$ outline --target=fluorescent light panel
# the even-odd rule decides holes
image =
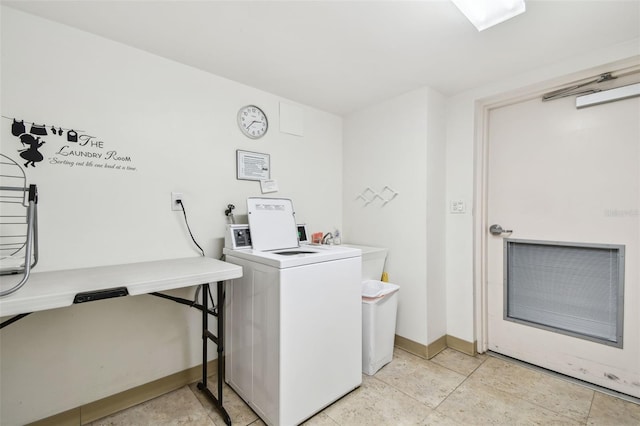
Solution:
[[[471,22],[476,28],[480,31],[505,21],[526,11],[524,0],[451,0],[458,8]]]
[[[607,90],[605,90],[591,94],[576,97],[576,108],[582,108],[629,98],[640,96],[640,83],[638,83]]]

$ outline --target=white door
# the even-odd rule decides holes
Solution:
[[[640,398],[640,274],[638,265],[640,258],[640,97],[577,110],[575,106],[575,96],[543,103],[539,97],[490,110],[488,120],[486,256],[488,349],[493,351]],[[622,348],[540,327],[536,324],[525,324],[505,319],[505,286],[504,239],[540,242],[552,242],[624,246],[624,292]],[[487,232],[491,224],[499,224],[502,228],[513,232],[495,236]],[[568,297],[569,301],[581,299],[580,291]],[[554,294],[537,294],[533,296],[555,298]],[[534,267],[534,276],[539,275],[540,267]],[[552,260],[558,260],[552,250]]]

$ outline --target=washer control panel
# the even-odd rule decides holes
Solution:
[[[308,244],[309,240],[307,231],[306,224],[297,224],[298,238],[300,244]]]
[[[229,224],[227,227],[227,231],[225,235],[225,248],[234,249],[252,249],[252,246],[250,229],[248,224]],[[309,243],[306,224],[297,224],[298,238],[300,244],[307,244]]]
[[[232,224],[228,226],[227,231],[225,235],[225,248],[236,249],[249,249],[252,247],[250,230],[248,224]]]

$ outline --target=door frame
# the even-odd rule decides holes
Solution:
[[[625,71],[640,72],[640,55],[631,58],[602,65],[553,79],[476,100],[474,107],[474,156],[473,233],[473,271],[474,305],[474,328],[477,353],[487,353],[489,339],[488,318],[487,245],[489,224],[487,222],[488,200],[488,181],[489,123],[490,110],[541,97],[544,93],[591,80],[596,76],[606,72],[616,72]]]

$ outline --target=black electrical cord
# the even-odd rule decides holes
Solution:
[[[185,219],[185,223],[187,227],[189,233],[194,244],[199,248],[201,252],[203,257],[205,256],[205,252],[195,239],[188,223],[186,211],[182,200],[175,201],[180,205]],[[213,299],[212,293],[209,287],[208,295],[210,300],[213,307],[212,314],[217,315],[218,309]],[[197,303],[198,297],[202,286],[201,285],[197,287],[192,304],[193,307]],[[224,304],[225,293],[223,291],[223,301],[220,302]],[[203,294],[203,297],[207,297],[207,295]],[[221,258],[225,256],[223,255]]]
[[[203,257],[205,256],[205,252],[204,251],[201,247],[196,241],[190,229],[188,222],[185,208],[183,203],[181,199],[176,201],[181,207],[184,215],[185,221],[187,228],[192,240],[196,246],[200,249],[201,252]]]
[[[188,223],[186,212],[183,202],[180,200],[175,201],[181,206],[185,220],[186,225],[192,240],[195,245],[199,248],[201,252],[203,257],[205,256],[205,252],[195,239]],[[217,308],[213,300],[210,288],[209,289],[209,296],[213,309],[210,313],[217,313]],[[202,286],[201,285],[197,287],[192,306],[197,304],[198,297]],[[207,297],[207,295],[203,294],[203,297]]]

